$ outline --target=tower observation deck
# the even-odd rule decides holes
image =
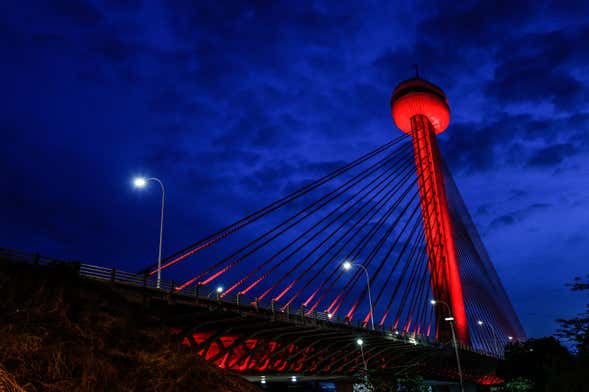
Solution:
[[[436,136],[447,128],[450,121],[450,112],[447,99],[443,91],[432,83],[416,77],[400,83],[394,90],[391,100],[392,116],[397,127],[412,137],[425,235],[432,291],[436,301],[446,303],[449,309],[444,306],[436,306],[437,336],[442,340],[449,340],[450,334],[449,324],[443,320],[450,316],[454,317],[458,342],[469,344],[469,333],[462,288],[446,193],[442,171],[441,158],[437,143]]]

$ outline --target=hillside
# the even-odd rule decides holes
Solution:
[[[105,285],[80,278],[74,265],[60,264],[44,267],[0,260],[0,373],[0,391],[187,391],[260,391],[257,387],[235,375],[209,365],[174,338],[162,317],[142,306],[128,302]]]

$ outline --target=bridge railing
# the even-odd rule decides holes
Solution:
[[[157,290],[186,298],[195,299],[214,300],[224,303],[236,304],[242,306],[249,306],[253,309],[271,311],[276,319],[289,321],[298,320],[302,322],[311,321],[316,321],[347,325],[352,327],[361,328],[367,327],[358,321],[354,324],[351,320],[343,319],[339,317],[331,317],[330,313],[318,311],[309,312],[303,307],[294,308],[290,307],[283,309],[271,301],[260,302],[257,298],[243,295],[223,295],[210,287],[197,285],[178,290],[174,282],[170,280],[161,280],[158,288],[156,275],[142,274],[136,274],[111,268],[82,263],[75,261],[68,261],[49,258],[36,253],[21,252],[8,249],[0,248],[0,260],[4,259],[45,266],[56,264],[75,264],[79,266],[79,274],[84,277],[97,280]],[[391,338],[414,344],[444,346],[433,338],[421,335],[408,334],[389,328],[376,326],[377,331]],[[492,356],[496,355],[476,350],[469,346],[459,345],[461,350],[476,352],[483,355]]]

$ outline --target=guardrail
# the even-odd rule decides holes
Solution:
[[[288,307],[283,310],[279,309],[274,302],[259,302],[257,298],[247,297],[238,294],[223,297],[210,287],[199,285],[191,286],[178,291],[173,280],[161,280],[158,288],[156,275],[142,274],[136,274],[116,269],[87,264],[76,261],[59,260],[43,256],[38,253],[30,253],[0,248],[0,259],[6,259],[14,261],[44,266],[59,264],[78,264],[80,276],[87,278],[121,284],[158,290],[190,299],[204,299],[215,300],[222,303],[250,306],[255,310],[263,310],[270,311],[281,319],[289,320],[292,316],[304,320],[313,320],[359,328],[367,328],[358,321],[355,326],[351,321],[331,316],[326,312],[315,311],[309,312],[303,307],[292,309]],[[408,343],[443,347],[443,344],[427,336],[411,334],[406,334],[402,331],[383,327],[376,327],[377,332],[399,341],[404,341]],[[477,350],[471,347],[459,344],[459,348],[464,351],[468,351],[491,357],[498,357],[493,353]]]

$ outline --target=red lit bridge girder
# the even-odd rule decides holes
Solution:
[[[361,337],[363,341],[364,356],[371,373],[395,376],[416,374],[439,379],[456,379],[457,372],[453,365],[454,354],[450,345],[434,343],[409,336],[403,336],[381,330],[373,331],[296,314],[290,314],[244,305],[238,305],[206,299],[185,303],[180,294],[172,303],[181,309],[174,318],[172,330],[197,355],[219,367],[240,373],[247,376],[293,374],[334,378],[352,378],[363,373],[364,366],[356,340]],[[493,373],[496,362],[495,358],[479,354],[463,347],[461,353],[466,378],[474,382]],[[152,299],[152,305],[156,305],[158,301]]]

